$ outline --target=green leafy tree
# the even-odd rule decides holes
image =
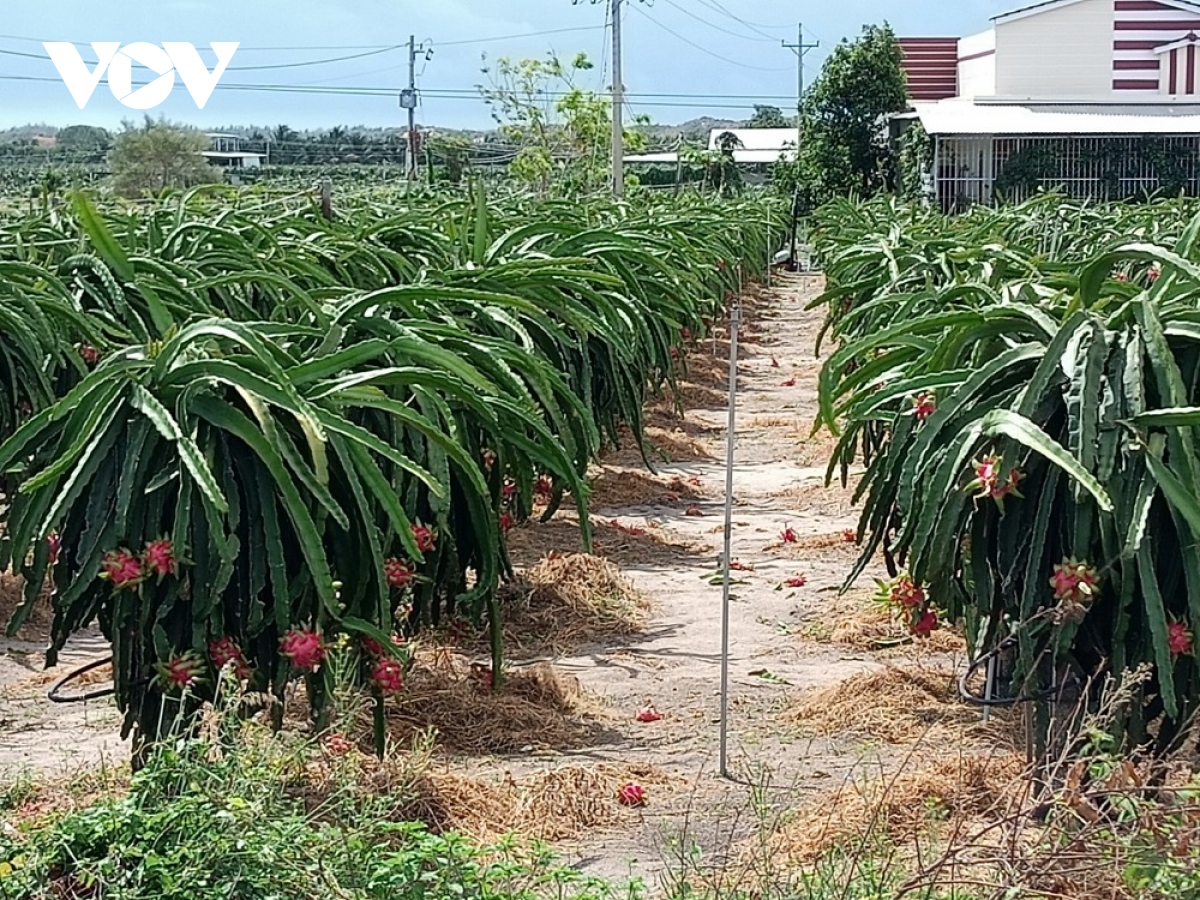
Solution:
[[[586,54],[580,53],[566,65],[554,53],[543,58],[516,61],[502,56],[493,67],[482,69],[492,84],[477,88],[488,103],[503,135],[517,150],[508,170],[511,177],[544,193],[555,185],[583,191],[599,190],[606,184],[610,174],[611,103],[594,91],[582,89],[575,81],[580,74],[594,68]],[[635,151],[645,147],[645,136],[629,128],[625,132],[626,148]],[[646,117],[639,117],[634,124],[648,124]]]
[[[896,161],[888,133],[886,116],[907,108],[907,90],[901,48],[892,29],[887,24],[866,26],[858,40],[843,40],[832,52],[804,101],[797,180],[809,206],[816,206],[834,197],[851,195],[870,196],[895,185]]]
[[[794,122],[783,115],[782,111],[778,107],[763,105],[754,105],[754,114],[747,124],[748,128],[763,129],[781,129],[793,126]]]
[[[92,152],[97,151],[105,151],[112,145],[112,138],[108,131],[101,127],[82,125],[75,125],[63,129],[56,135],[56,147],[61,150]]]
[[[436,134],[429,140],[429,152],[434,165],[440,168],[441,177],[453,184],[461,184],[469,166],[472,142],[461,135],[449,134]]]
[[[109,154],[113,190],[122,196],[133,197],[160,193],[169,188],[183,189],[200,184],[221,182],[221,172],[209,164],[201,154],[209,145],[208,139],[199,131],[148,117],[140,128],[126,121]]]

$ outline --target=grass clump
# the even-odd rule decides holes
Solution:
[[[543,897],[601,900],[614,896],[609,886],[561,865],[543,846],[507,838],[483,845],[454,832],[435,833],[424,823],[407,819],[419,775],[414,766],[411,779],[397,778],[380,792],[365,790],[348,765],[344,780],[325,771],[318,791],[311,770],[322,767],[320,744],[295,736],[273,735],[253,723],[221,726],[222,734],[183,738],[155,749],[123,795],[104,799],[84,809],[36,821],[13,821],[0,828],[0,897],[4,900],[47,900],[61,898],[117,900],[385,900],[536,900]]]

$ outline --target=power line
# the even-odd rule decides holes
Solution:
[[[604,30],[608,26],[578,26],[572,27],[441,42],[437,42],[437,46],[445,47],[454,46],[463,46],[561,34]],[[392,45],[309,45],[305,46],[239,46],[239,52],[307,52],[369,51],[380,53],[398,48]],[[51,40],[19,35],[0,34],[0,40],[4,40],[40,44],[45,43]],[[92,42],[74,41],[69,43],[86,46]],[[45,59],[47,57],[34,54],[33,58]]]
[[[689,45],[725,63],[745,69],[768,72],[789,71],[785,68],[770,68],[751,65],[718,54],[701,45],[694,42],[665,25],[652,16],[642,10],[639,5],[634,4],[631,8],[663,30]]]
[[[394,45],[360,53],[337,57],[278,64],[227,67],[226,71],[230,72],[239,71],[253,71],[287,69],[330,64],[365,58],[403,49],[403,45]],[[45,61],[50,58],[44,54],[28,53],[19,51],[0,48],[0,55],[35,59]],[[90,68],[98,65],[97,61],[84,61]]]
[[[703,5],[763,35],[763,33],[757,29],[764,29],[780,31],[790,28],[790,25],[771,25],[760,23],[752,23],[732,13],[717,0],[697,0]],[[764,37],[770,37],[770,35],[764,35]]]
[[[673,0],[665,0],[663,1],[693,19],[728,36],[741,40],[774,43],[777,38],[751,36],[738,34],[699,16]]]

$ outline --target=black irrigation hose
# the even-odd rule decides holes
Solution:
[[[966,702],[983,707],[1010,707],[1025,703],[1047,702],[1054,699],[1060,689],[1060,685],[1054,685],[1039,694],[1033,695],[1022,695],[1012,698],[994,698],[990,699],[973,694],[967,686],[968,681],[978,670],[1005,650],[1018,644],[1017,637],[1008,637],[992,650],[976,659],[961,675],[958,684],[960,698]]]
[[[112,663],[112,656],[94,661],[71,671],[50,688],[46,696],[51,702],[63,704],[85,702],[106,697],[115,694],[115,687],[106,688],[80,695],[64,697],[59,693],[66,685],[87,673]]]

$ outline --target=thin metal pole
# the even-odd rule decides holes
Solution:
[[[411,181],[416,180],[417,172],[417,139],[415,131],[415,106],[411,106],[408,110],[408,153],[407,178]],[[408,50],[409,54],[409,86],[410,96],[414,95],[416,84],[416,48],[415,35],[410,35]]]
[[[734,462],[736,437],[736,411],[738,347],[739,329],[741,321],[741,300],[739,291],[733,302],[730,314],[729,392],[726,461],[726,487],[724,531],[722,621],[719,770],[722,777],[728,779],[733,778],[728,769],[728,722],[731,588],[731,554]]]
[[[624,97],[621,32],[622,19],[621,0],[612,0],[612,43],[613,65],[612,106],[612,170],[613,182],[612,187],[614,197],[621,198],[624,193],[624,158],[623,107]]]
[[[993,700],[996,675],[996,659],[994,656],[989,659],[986,671],[985,700],[989,701]],[[985,703],[982,718],[985,723],[990,720],[991,705]]]

